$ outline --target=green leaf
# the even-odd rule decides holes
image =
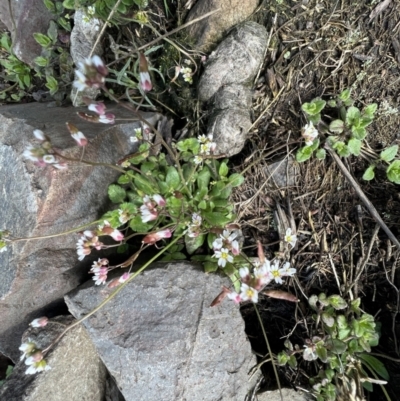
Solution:
[[[328,356],[326,347],[324,342],[322,341],[320,341],[320,342],[316,344],[316,350],[315,350],[317,355],[322,362],[327,362],[328,360]]]
[[[360,110],[356,107],[352,106],[347,109],[346,118],[346,124],[349,126],[353,126],[353,125],[357,126],[361,115]]]
[[[187,235],[185,235],[185,243],[186,249],[189,254],[193,254],[198,248],[202,246],[205,240],[206,236],[205,234],[201,234],[196,237],[190,237]]]
[[[121,203],[125,200],[126,196],[126,191],[120,186],[115,184],[111,184],[108,188],[108,193],[110,200],[114,203]]]
[[[134,178],[134,184],[136,188],[143,192],[147,195],[151,195],[156,193],[158,192],[156,188],[153,188],[152,182],[147,179],[140,174],[136,174]]]
[[[311,295],[308,300],[310,306],[313,310],[317,311],[318,309],[317,302],[318,304],[318,297],[315,295]]]
[[[178,189],[178,188],[180,184],[180,177],[178,172],[176,168],[172,166],[168,166],[166,178],[165,180],[170,189],[174,189],[174,190]]]
[[[327,299],[329,303],[333,308],[337,310],[341,310],[347,307],[347,303],[346,302],[341,296],[337,295],[333,295],[327,298]]]
[[[220,177],[226,177],[229,171],[229,169],[226,163],[225,162],[221,162],[219,169],[219,173]]]
[[[379,106],[375,103],[373,103],[369,105],[363,110],[364,114],[369,115],[367,116],[373,117],[378,107]]]
[[[313,152],[312,146],[304,146],[297,151],[296,156],[296,161],[299,162],[303,162],[307,160],[312,156]]]
[[[344,353],[347,349],[347,347],[346,343],[338,339],[328,339],[326,343],[327,347],[334,353],[339,355]]]
[[[316,126],[317,126],[321,120],[321,116],[319,112],[318,114],[310,116],[308,116],[309,121],[313,123],[315,127]]]
[[[389,180],[390,181],[397,184],[400,184],[400,160],[395,160],[395,161],[391,163],[389,167],[387,168],[386,173]]]
[[[315,107],[316,113],[320,113],[322,111],[326,104],[326,101],[325,101],[321,99],[314,99],[313,102],[315,105]]]
[[[69,32],[71,31],[71,26],[70,22],[63,17],[59,17],[57,20],[57,23],[64,29]]]
[[[129,227],[134,231],[140,233],[146,233],[152,229],[153,225],[154,224],[144,223],[142,220],[140,215],[137,215],[129,221]]]
[[[31,81],[30,75],[24,75],[23,78],[24,85],[28,88],[29,88]]]
[[[352,138],[348,141],[347,145],[348,149],[349,149],[350,153],[356,156],[359,156],[361,152],[361,146],[362,142],[360,140],[353,138]]]
[[[53,77],[51,76],[47,76],[46,79],[47,82],[45,86],[50,90],[50,94],[53,95],[58,91],[58,84],[57,80]]]
[[[53,20],[50,20],[49,25],[49,27],[47,31],[47,36],[50,38],[53,45],[56,44],[58,38],[58,34],[57,25]]]
[[[213,262],[207,261],[208,262],[204,262],[203,265],[205,273],[212,273],[217,271],[218,270],[218,266],[217,262]]]
[[[212,226],[224,227],[227,223],[231,222],[232,218],[221,213],[215,212],[205,212],[201,214],[204,218],[204,219],[208,221],[208,223],[214,225]]]
[[[51,12],[54,13],[56,12],[56,8],[54,2],[50,0],[43,0],[44,3],[46,8]]]
[[[369,181],[373,179],[375,175],[374,171],[375,167],[376,166],[372,165],[367,168],[367,169],[364,173],[362,178],[367,181]]]
[[[389,375],[387,370],[382,362],[373,356],[364,353],[360,353],[358,356],[370,369],[374,371],[381,377],[385,380],[389,380]]]
[[[189,138],[182,141],[179,141],[176,145],[177,149],[182,152],[185,151],[192,151],[194,155],[195,154],[198,154],[198,150],[199,152],[200,145],[197,139],[195,138]]]
[[[75,9],[75,0],[64,0],[63,2],[63,6],[68,9]]]
[[[230,175],[228,179],[228,180],[232,187],[237,187],[241,185],[244,181],[244,177],[241,174],[235,173],[231,175]]]
[[[316,158],[319,160],[324,160],[326,157],[326,153],[325,149],[324,149],[321,148],[316,151]]]
[[[333,120],[329,125],[329,131],[333,132],[331,133],[335,133],[339,134],[343,132],[344,128],[344,123],[342,120],[338,119],[337,120]]]
[[[362,116],[359,121],[357,127],[362,128],[364,128],[368,126],[373,122],[373,118],[367,115],[366,116]]]
[[[197,185],[200,190],[207,189],[208,191],[208,187],[210,180],[211,174],[209,168],[206,166],[205,166],[198,172],[197,179]]]
[[[343,157],[347,157],[351,154],[349,149],[345,143],[341,141],[338,141],[334,143],[333,147],[332,145],[333,149],[335,149],[339,156]]]
[[[361,297],[356,299],[350,302],[350,309],[357,314],[361,313],[360,312]]]
[[[277,356],[277,364],[280,366],[284,366],[289,361],[290,357],[287,353],[283,351],[284,352],[280,352]]]
[[[398,151],[398,145],[394,145],[384,150],[380,153],[380,159],[384,161],[389,162],[393,160],[396,156]]]
[[[327,312],[323,312],[321,316],[323,322],[329,327],[333,327],[335,323],[335,319],[334,318],[331,314]]]
[[[351,91],[350,89],[347,89],[343,91],[339,94],[339,99],[343,101],[346,101],[350,99]]]
[[[39,56],[34,59],[35,64],[39,65],[37,66],[46,67],[49,63],[49,59],[45,58],[46,57]]]
[[[34,33],[33,35],[36,42],[40,44],[42,47],[47,48],[51,45],[52,45],[52,40],[48,36],[41,33]]]
[[[364,140],[367,135],[367,132],[365,128],[357,126],[353,126],[351,130],[352,132],[352,137],[360,140]]]

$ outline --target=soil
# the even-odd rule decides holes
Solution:
[[[376,151],[400,141],[399,89],[400,85],[400,4],[394,1],[294,0],[269,0],[263,2],[252,19],[266,26],[269,33],[269,47],[255,84],[253,110],[254,124],[244,151],[231,160],[237,173],[245,170],[245,184],[233,194],[248,253],[256,253],[256,241],[261,241],[267,257],[272,258],[279,250],[276,211],[278,203],[296,227],[298,242],[291,254],[291,263],[297,270],[297,279],[287,281],[285,288],[301,300],[298,304],[262,297],[258,306],[274,353],[282,351],[285,338],[302,347],[310,334],[311,313],[305,297],[323,292],[330,294],[343,293],[356,277],[356,269],[369,253],[364,269],[353,288],[353,297],[362,297],[362,308],[382,324],[380,345],[372,352],[399,359],[400,322],[398,301],[400,281],[398,272],[400,253],[382,230],[375,230],[377,224],[331,158],[321,161],[314,159],[299,165],[295,185],[278,188],[265,171],[266,166],[295,154],[301,142],[300,132],[306,121],[300,106],[316,97],[330,99],[349,87],[358,107],[375,102],[379,105],[376,119],[369,128],[368,145]],[[179,131],[197,132],[205,128],[206,112],[199,110],[195,100],[195,85],[189,86],[180,78],[164,84],[156,75],[155,79],[159,95],[148,95],[159,110],[172,117]],[[395,236],[399,236],[400,218],[400,199],[397,185],[388,182],[380,172],[374,181],[367,182],[360,179],[367,165],[363,159],[352,157],[345,159],[346,166]],[[187,11],[183,4],[167,1],[171,13],[165,13],[164,1],[150,2],[150,16],[161,35],[175,28]],[[109,30],[128,55],[133,39],[138,47],[155,38],[154,33],[132,22]],[[281,385],[307,388],[308,377],[318,373],[318,364],[304,361],[296,371],[285,367],[279,369]],[[261,360],[268,354],[259,324],[252,305],[243,305],[242,310],[251,344]],[[175,67],[185,57],[171,45],[169,52],[157,50],[150,56],[153,62],[170,81],[174,79]],[[381,357],[391,376],[387,389],[392,400],[398,399],[399,381],[399,363]],[[263,386],[271,388],[276,385],[270,363],[265,363],[262,368],[265,375]],[[171,37],[180,47],[192,55],[183,32]],[[386,399],[377,385],[373,393],[365,396],[370,400]],[[114,69],[123,68],[124,60],[115,63],[115,55],[105,51]],[[104,46],[111,46],[106,36]],[[201,55],[195,54],[197,62]]]

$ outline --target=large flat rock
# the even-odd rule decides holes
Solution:
[[[251,386],[248,375],[249,369],[257,363],[244,330],[244,324],[237,305],[228,300],[211,309],[210,304],[227,280],[217,275],[207,275],[198,267],[187,262],[181,263],[157,264],[137,277],[131,282],[97,313],[83,322],[109,372],[113,375],[126,400],[167,401],[187,400],[194,401],[243,401]],[[87,313],[109,296],[114,289],[94,287],[90,282],[66,295],[66,302],[72,314],[78,319]]]

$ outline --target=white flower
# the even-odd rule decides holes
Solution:
[[[218,258],[218,266],[220,266],[223,268],[225,267],[227,262],[231,263],[233,262],[233,258],[231,254],[230,256],[228,249],[224,248],[221,248],[221,250],[217,250],[213,256],[217,258]]]
[[[257,303],[258,301],[258,291],[251,287],[246,284],[243,283],[241,286],[241,291],[240,296],[243,301],[250,300],[254,303]]]
[[[51,369],[51,368],[47,363],[45,360],[40,360],[42,361],[32,363],[26,371],[25,373],[28,374],[34,374],[38,372],[46,371]]]
[[[19,346],[19,350],[23,352],[23,354],[20,359],[21,360],[22,360],[27,356],[32,354],[36,348],[36,344],[32,342],[30,338],[28,338],[28,342],[26,343],[22,343],[20,347]]]
[[[200,156],[196,155],[193,160],[193,162],[197,165],[201,164],[203,162],[203,158]]]
[[[282,267],[281,271],[282,270],[283,271],[282,275],[285,276],[292,276],[296,273],[296,269],[290,267],[290,263],[288,262],[286,262]]]
[[[305,126],[302,130],[302,136],[305,140],[305,144],[308,146],[312,145],[314,140],[318,137],[318,131],[314,126],[312,122],[307,123]]]
[[[291,245],[292,248],[294,248],[296,244],[297,240],[297,236],[294,234],[292,234],[292,229],[290,228],[289,227],[286,231],[286,233],[284,239],[285,242]]]
[[[52,155],[44,155],[43,157],[43,161],[48,164],[54,164],[56,162],[56,158]]]
[[[283,283],[282,277],[284,276],[284,270],[279,268],[279,262],[277,259],[271,267],[271,273],[276,283],[281,284]]]
[[[41,141],[44,141],[46,139],[44,134],[42,130],[37,129],[33,131],[33,133],[36,138],[37,139]]]
[[[249,269],[246,267],[244,267],[239,269],[239,274],[241,278],[241,279],[245,279],[249,277]]]
[[[273,278],[273,276],[270,269],[270,263],[267,259],[260,267],[256,267],[253,272],[255,279],[259,281],[260,285],[267,285]]]

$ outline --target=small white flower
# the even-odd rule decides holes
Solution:
[[[33,133],[36,138],[37,139],[41,141],[44,141],[46,139],[44,134],[42,130],[37,129],[33,131]]]
[[[297,236],[294,234],[292,234],[292,229],[290,228],[289,227],[286,231],[286,233],[284,239],[285,242],[291,245],[292,248],[294,248],[296,244],[297,240]]]
[[[240,296],[243,301],[251,300],[253,303],[257,303],[258,301],[258,291],[251,287],[246,284],[243,283],[241,286],[241,291]]]
[[[282,270],[283,271],[282,275],[285,276],[292,276],[296,273],[296,269],[290,267],[290,263],[288,262],[286,262],[282,267],[281,271]]]
[[[284,276],[284,270],[279,268],[279,262],[277,259],[271,267],[271,273],[276,283],[281,284],[283,283],[282,277]]]
[[[27,356],[32,354],[36,348],[36,344],[32,342],[30,338],[28,338],[28,342],[24,343],[23,342],[19,348],[19,350],[23,352],[23,354],[20,359],[21,360],[22,360]]]
[[[220,266],[223,268],[225,267],[227,262],[231,263],[233,262],[233,258],[231,254],[230,256],[228,249],[224,248],[221,248],[221,250],[217,250],[213,256],[217,258],[218,258],[218,266]]]
[[[318,137],[319,134],[317,129],[314,126],[312,122],[307,123],[305,126],[302,130],[302,135],[305,140],[305,144],[308,146],[312,145],[314,140]]]
[[[56,158],[52,155],[44,155],[43,157],[43,161],[48,164],[54,164],[56,162]]]
[[[203,162],[203,158],[200,156],[196,155],[193,160],[193,162],[197,165],[201,164]]]
[[[52,368],[48,365],[47,364],[45,360],[41,360],[41,361],[31,364],[25,373],[28,374],[34,374],[38,372],[46,371],[51,369]]]
[[[244,267],[239,269],[239,274],[242,280],[243,279],[244,279],[248,277],[249,275],[249,269],[246,267]]]

